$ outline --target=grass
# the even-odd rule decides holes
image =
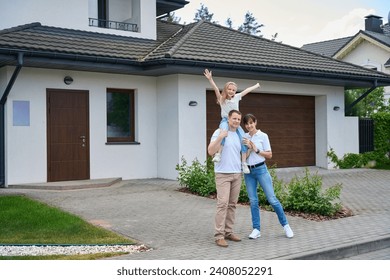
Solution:
[[[83,244],[106,244],[110,245],[121,244],[135,244],[132,240],[105,229],[93,225],[88,223],[79,217],[65,212],[59,209],[31,199],[24,196],[0,196],[0,244],[6,245],[9,244],[28,245],[37,244],[70,244],[74,245]],[[106,253],[83,256],[79,255],[75,256],[59,256],[21,257],[0,257],[0,259],[95,259],[119,254]]]

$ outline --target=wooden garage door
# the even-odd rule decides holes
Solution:
[[[315,102],[314,97],[306,96],[286,95],[282,95],[259,93],[250,93],[244,97],[240,103],[240,110],[243,114],[252,113],[257,117],[258,121],[257,127],[269,135],[273,154],[272,160],[267,160],[268,166],[286,167],[315,166]],[[207,145],[213,132],[219,125],[220,119],[220,110],[219,106],[216,102],[214,91],[207,91]]]

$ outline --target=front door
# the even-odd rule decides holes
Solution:
[[[48,182],[90,179],[89,164],[89,91],[71,90],[47,89],[47,166]]]

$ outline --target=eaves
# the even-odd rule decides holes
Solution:
[[[363,42],[366,41],[390,53],[390,46],[382,42],[374,37],[369,35],[362,32],[359,32],[357,35],[344,46],[334,54],[333,58],[340,60],[341,60],[345,57],[351,52],[359,45]]]

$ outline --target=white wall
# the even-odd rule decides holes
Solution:
[[[175,179],[177,177],[175,169],[176,164],[180,162],[179,147],[179,135],[178,90],[178,75],[171,75],[157,78],[157,87],[158,91],[157,96],[157,116],[156,120],[157,126],[157,134],[156,143],[158,151],[156,164],[158,165],[158,178]]]
[[[374,44],[367,41],[363,41],[362,43],[357,46],[354,50],[346,55],[342,60],[348,62],[361,66],[366,67],[371,67],[376,66],[377,70],[385,73],[390,74],[390,68],[386,68],[384,65],[385,62],[387,62],[390,56],[390,47],[380,47]],[[384,96],[387,101],[390,99],[390,86],[386,86],[388,87],[384,87]]]
[[[35,183],[46,182],[47,178],[46,106],[46,88],[89,90],[90,118],[90,179],[120,177],[124,179],[147,178],[157,178],[156,113],[157,109],[156,100],[156,78],[70,71],[23,68],[11,91],[6,104],[7,116],[6,146],[7,160],[6,184]],[[136,125],[138,129],[136,139],[141,144],[106,145],[106,87],[136,89]],[[30,101],[30,126],[24,127],[12,125],[12,100]],[[64,85],[63,78],[67,75],[73,76],[74,82],[69,86]],[[14,71],[10,67],[8,71]]]
[[[140,32],[133,32],[94,27],[89,27],[89,0],[35,0],[31,1],[23,0],[0,0],[0,30],[34,22],[39,22],[43,25],[73,29],[110,34],[135,37],[139,38],[156,39],[156,0],[142,0],[140,4],[141,14]]]
[[[13,184],[47,182],[46,109],[46,88],[89,90],[90,109],[90,179],[120,177],[124,179],[158,178],[177,179],[176,164],[180,163],[182,155],[189,163],[196,158],[202,163],[206,158],[206,147],[209,141],[206,137],[206,90],[210,88],[209,82],[203,76],[179,75],[162,76],[158,78],[58,70],[50,70],[23,68],[9,96],[6,106],[6,117],[8,125],[6,131],[6,167],[6,184]],[[349,152],[358,153],[358,139],[357,118],[344,118],[344,99],[343,88],[339,87],[309,85],[260,81],[262,86],[261,91],[278,94],[297,94],[315,96],[316,116],[316,165],[325,168],[332,168],[325,154],[331,146],[339,156]],[[107,87],[132,89],[136,90],[136,140],[141,144],[121,145],[106,145],[106,91]],[[27,127],[12,127],[12,100],[30,101],[31,125]],[[258,81],[238,79],[239,91]],[[6,74],[4,68],[0,73],[0,80],[9,79],[14,68],[8,66]],[[67,75],[73,76],[74,82],[69,86],[64,85],[63,78]],[[215,77],[216,85],[223,85],[228,79]],[[190,101],[197,101],[199,105],[192,107],[188,105]],[[340,111],[333,111],[333,106],[340,106]]]
[[[206,86],[208,85],[208,81],[202,76],[180,75],[180,79],[179,88],[180,92],[179,97],[179,146],[180,148],[179,153],[180,157],[184,157],[187,161],[192,162],[195,158],[199,160],[199,162],[204,163],[206,159],[206,152],[205,148],[208,143],[206,127],[207,127],[206,96]],[[196,106],[189,106],[189,101],[195,101],[199,104]]]
[[[357,117],[345,117],[344,94],[339,94],[345,92],[340,87],[338,91],[334,89],[335,91],[330,92],[326,95],[326,111],[327,119],[325,132],[327,130],[327,152],[332,148],[338,157],[340,158],[347,153],[359,153],[359,142],[358,119]],[[317,164],[318,166],[326,168],[334,168],[334,164],[329,159],[327,165]],[[337,111],[333,110],[334,106],[338,106],[341,108]],[[321,153],[318,158],[321,159]],[[316,126],[316,129],[321,129],[318,127]],[[325,108],[323,105],[322,108]]]
[[[388,59],[390,54],[390,47],[388,51],[374,44],[367,41],[364,41],[358,45],[353,51],[348,53],[342,60],[346,62],[349,62],[357,65],[366,67],[367,66],[376,66],[378,71],[390,73],[390,71],[385,69],[384,64]]]

